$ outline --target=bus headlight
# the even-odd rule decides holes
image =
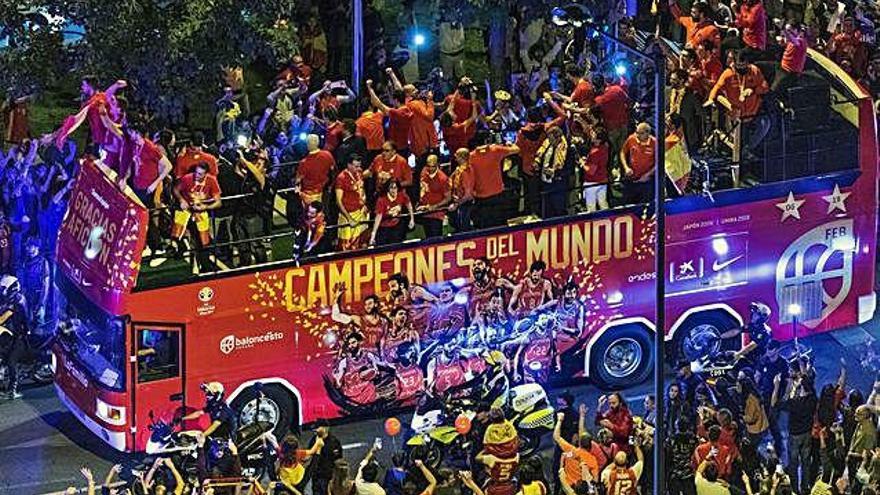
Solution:
[[[125,412],[125,408],[110,405],[98,398],[96,400],[96,413],[99,418],[110,424],[120,426],[126,424]]]

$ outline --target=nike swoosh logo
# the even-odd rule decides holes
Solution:
[[[729,266],[743,257],[745,255],[740,255],[724,262],[720,262],[717,260],[712,264],[713,271],[719,271]]]

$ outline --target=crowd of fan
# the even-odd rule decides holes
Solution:
[[[254,492],[330,495],[452,495],[472,493],[479,495],[541,495],[546,493],[628,495],[652,493],[653,428],[657,418],[654,396],[646,397],[637,416],[620,393],[600,396],[594,414],[567,391],[557,396],[552,456],[520,455],[516,428],[499,409],[483,409],[464,432],[474,444],[464,464],[445,463],[433,467],[410,447],[381,456],[382,442],[378,438],[362,458],[347,452],[326,423],[318,426],[303,449],[298,436],[291,433],[282,440],[267,442],[276,457],[261,478],[243,478],[237,446],[231,439],[233,413],[225,405],[205,407],[215,423],[206,432],[206,445],[220,445],[200,450],[199,468],[186,472],[167,458],[158,458],[144,469],[126,469],[122,483],[112,480],[123,468],[114,466],[104,483],[108,492],[158,493],[195,493],[219,479],[227,481],[213,489],[218,494],[236,484]],[[844,360],[837,380],[817,388],[817,371],[806,354],[783,358],[778,343],[769,340],[759,355],[749,355],[733,379],[707,380],[692,371],[691,363],[684,363],[666,392],[664,414],[669,433],[665,447],[667,493],[709,495],[737,493],[773,495],[796,494],[874,494],[880,482],[880,451],[877,442],[877,415],[880,405],[880,380],[875,381],[867,400],[861,391],[847,388]],[[90,471],[83,469],[92,494],[96,486]]]

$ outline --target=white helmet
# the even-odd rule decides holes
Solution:
[[[225,389],[223,385],[219,382],[214,381],[201,384],[201,388],[209,400],[222,400],[225,393]]]

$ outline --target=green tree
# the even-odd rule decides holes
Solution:
[[[102,80],[111,81],[122,78],[128,80],[132,88],[129,93],[130,103],[165,121],[182,122],[188,103],[200,96],[216,93],[219,71],[224,66],[260,63],[275,66],[292,55],[297,49],[295,30],[289,20],[294,14],[298,2],[294,0],[50,0],[39,3],[41,10],[84,27],[85,33],[80,42],[64,47],[60,35],[49,30],[24,32],[17,47],[0,52],[0,74],[12,68],[12,74],[0,76],[0,80],[18,88],[23,86],[46,87],[65,73],[98,75]],[[7,25],[20,25],[21,17],[37,8],[30,0],[9,5],[3,0],[0,15]]]

